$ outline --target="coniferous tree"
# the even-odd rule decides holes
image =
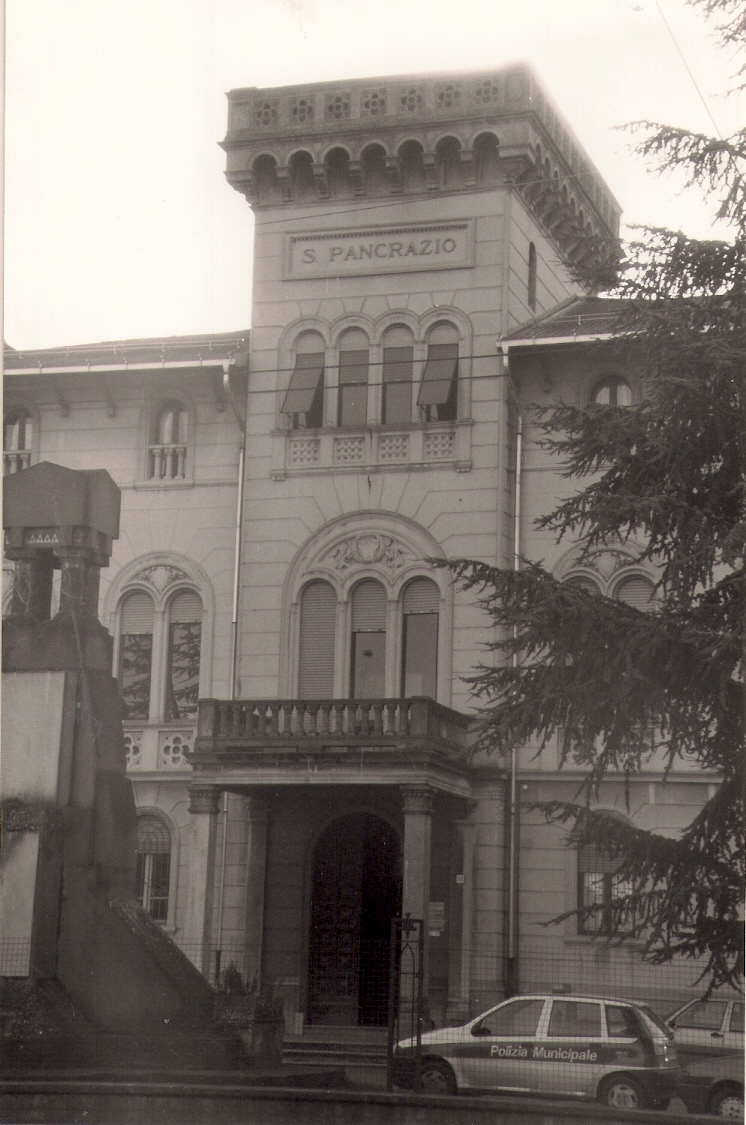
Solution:
[[[514,745],[560,736],[561,762],[583,766],[587,780],[575,802],[553,801],[540,806],[550,821],[565,825],[572,845],[594,844],[617,861],[619,884],[632,889],[611,904],[622,929],[644,940],[646,959],[658,964],[679,956],[696,959],[709,986],[743,981],[744,822],[744,634],[746,502],[746,129],[726,139],[646,123],[638,152],[656,159],[661,170],[684,171],[689,186],[715,201],[718,217],[731,228],[723,241],[702,241],[671,230],[641,227],[622,249],[594,246],[581,277],[591,290],[623,299],[615,331],[631,348],[644,390],[642,402],[633,407],[555,405],[539,415],[543,444],[561,460],[563,473],[579,482],[578,490],[537,522],[539,527],[592,548],[624,541],[658,569],[659,583],[655,606],[646,612],[557,580],[539,564],[526,560],[517,572],[467,560],[446,563],[465,589],[473,589],[498,628],[494,663],[480,665],[469,681],[482,710],[477,746],[506,755]],[[720,775],[715,793],[676,839],[643,830],[593,809],[593,794],[610,771],[629,780],[661,753],[669,769],[684,761]],[[744,46],[745,0],[694,0],[719,22],[722,42]],[[600,907],[578,910],[587,917]]]

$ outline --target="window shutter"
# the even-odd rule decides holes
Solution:
[[[152,633],[154,624],[154,607],[152,599],[146,593],[134,593],[127,597],[122,607],[121,616],[120,633],[126,635],[142,633]]]
[[[627,579],[620,584],[616,592],[617,599],[639,610],[644,611],[652,608],[654,596],[654,588],[650,581],[642,577],[633,577]]]
[[[457,373],[458,359],[458,343],[445,343],[441,344],[429,344],[428,355],[418,398],[418,405],[443,405],[448,399],[451,391],[451,387]]]
[[[303,698],[331,698],[334,693],[334,673],[336,610],[336,593],[329,583],[320,580],[312,582],[304,589],[301,600],[299,679],[299,695]]]
[[[365,350],[350,350],[340,351],[339,360],[339,384],[358,384],[367,383],[368,379],[369,351]]]
[[[383,382],[408,382],[412,381],[413,359],[413,347],[385,347],[383,353]]]
[[[359,632],[370,631],[377,632],[386,631],[386,594],[383,586],[378,582],[372,579],[368,579],[361,582],[355,587],[352,600],[352,632]]]
[[[203,613],[201,600],[197,594],[191,591],[185,591],[176,595],[171,601],[169,609],[169,619],[172,624],[179,623],[193,623],[201,621]]]
[[[325,356],[323,352],[297,354],[295,367],[291,377],[290,384],[286,393],[281,412],[287,414],[306,413],[311,410],[316,392],[319,387],[324,371]]]
[[[440,600],[438,586],[430,579],[421,578],[410,581],[405,589],[402,604],[403,614],[428,613],[438,613]]]

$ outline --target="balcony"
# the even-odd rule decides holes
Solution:
[[[422,696],[408,699],[331,700],[200,700],[197,736],[191,757],[194,784],[318,782],[400,784],[416,778],[461,793],[469,764],[470,718]]]
[[[370,426],[363,432],[336,429],[275,431],[272,473],[273,480],[312,473],[338,473],[382,471],[407,471],[427,469],[455,469],[461,473],[471,470],[471,420],[461,420],[445,423],[410,424],[397,427]]]

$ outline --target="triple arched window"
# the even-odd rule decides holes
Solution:
[[[404,586],[395,602],[391,601],[383,582],[367,576],[353,586],[346,601],[341,603],[332,584],[324,579],[313,579],[301,591],[298,657],[298,693],[301,698],[331,698],[341,693],[356,699],[374,699],[398,695],[402,697],[423,696],[437,698],[440,591],[435,582],[425,577],[413,577]]]
[[[162,608],[157,610],[153,597],[147,591],[139,589],[126,594],[120,606],[118,641],[118,669],[123,719],[145,721],[151,720],[192,722],[196,719],[199,684],[203,606],[199,596],[194,590],[181,590],[174,593]]]
[[[439,321],[428,329],[424,339],[417,339],[411,327],[403,323],[390,324],[375,342],[361,327],[350,327],[341,333],[334,347],[327,348],[322,333],[313,330],[303,331],[295,338],[290,355],[290,380],[281,403],[281,411],[293,429],[315,429],[327,426],[358,428],[375,425],[406,425],[419,422],[455,420],[459,415],[459,368],[461,344],[459,331],[453,322]]]

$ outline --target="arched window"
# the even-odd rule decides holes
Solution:
[[[437,699],[437,667],[439,604],[440,600],[438,587],[431,579],[417,578],[410,581],[404,589],[402,604],[403,625],[402,632],[402,697],[428,696]]]
[[[16,407],[11,409],[5,414],[4,423],[4,473],[9,474],[30,467],[33,437],[33,420],[30,411],[23,407]]]
[[[458,407],[458,332],[452,324],[441,323],[434,326],[428,335],[428,347],[427,358],[418,397],[418,404],[422,407],[425,420],[451,421],[456,419]]]
[[[202,602],[194,591],[183,591],[175,595],[171,600],[168,611],[168,652],[166,685],[165,720],[196,720],[199,683],[202,619]]]
[[[136,592],[127,596],[122,606],[120,618],[119,674],[123,720],[148,720],[150,716],[154,624],[154,604],[152,598],[145,592]]]
[[[598,405],[607,405],[625,407],[632,406],[632,392],[629,383],[623,378],[619,376],[607,376],[595,383],[591,393],[591,403]]]
[[[473,147],[476,179],[478,184],[493,183],[499,179],[499,147],[497,138],[492,134],[482,134],[475,139]]]
[[[303,590],[300,605],[299,674],[299,696],[304,699],[331,698],[334,693],[336,611],[337,597],[333,588],[327,581],[317,580],[309,583]]]
[[[579,908],[597,907],[591,914],[578,916],[578,932],[582,934],[601,934],[609,936],[622,936],[630,930],[633,920],[614,904],[631,894],[633,889],[632,883],[618,875],[619,859],[602,851],[596,845],[582,845],[577,849],[578,895],[577,903]]]
[[[151,814],[142,814],[137,820],[136,881],[136,897],[145,911],[156,921],[165,923],[168,917],[171,853],[171,840],[169,830],[161,819]]]
[[[369,342],[365,333],[358,329],[350,329],[343,333],[339,341],[338,394],[338,425],[342,427],[363,426],[367,423],[368,403],[369,351]]]
[[[181,722],[193,723],[196,718],[199,693],[203,606],[199,595],[192,590],[179,590],[157,607],[149,593],[140,590],[126,594],[121,604],[119,620],[118,673],[123,716],[124,721]]]
[[[461,161],[461,146],[457,139],[452,137],[447,137],[438,142],[436,146],[436,155],[440,186],[446,189],[460,187],[463,182],[463,169]]]
[[[529,308],[535,312],[537,297],[537,260],[535,244],[532,242],[529,244],[528,261],[527,297]]]
[[[352,698],[380,698],[385,696],[386,618],[386,594],[382,584],[373,579],[365,579],[354,588],[352,596],[352,628],[350,694]]]
[[[382,424],[398,424],[412,422],[412,396],[414,341],[411,331],[403,325],[395,325],[386,331],[383,338],[383,389]]]
[[[186,466],[189,416],[187,407],[180,400],[171,400],[162,405],[156,414],[153,438],[150,445],[149,477],[156,480],[183,480],[186,475]]]
[[[280,411],[289,416],[293,428],[320,428],[323,424],[325,347],[323,339],[317,332],[304,332],[297,340],[294,348],[295,362],[289,385]]]

